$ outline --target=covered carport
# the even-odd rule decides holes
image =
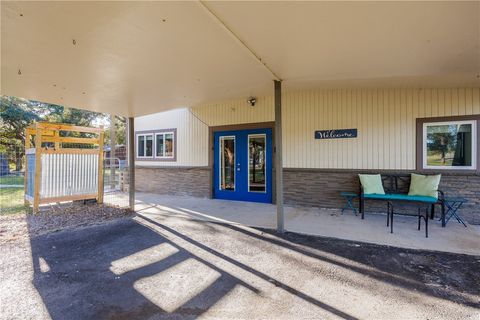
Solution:
[[[478,86],[480,75],[479,21],[480,5],[476,2],[396,2],[374,3],[317,2],[300,3],[288,2],[196,2],[7,2],[1,3],[2,22],[1,94],[16,96],[129,117],[129,151],[130,187],[135,185],[134,133],[133,122],[134,117],[181,107],[236,98],[274,94],[275,100],[277,230],[283,232],[282,117],[282,91],[310,88],[353,87],[441,87]],[[133,209],[135,188],[130,188],[130,205]]]

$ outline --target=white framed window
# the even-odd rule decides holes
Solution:
[[[137,134],[137,158],[153,158],[153,134]]]
[[[423,161],[422,165],[424,169],[457,170],[475,170],[477,165],[477,120],[471,120],[459,121],[451,120],[453,121],[429,122],[424,122],[423,125],[422,139]]]
[[[175,154],[175,135],[173,131],[171,132],[167,132],[155,133],[156,152],[155,156],[156,158],[165,159],[173,159]]]

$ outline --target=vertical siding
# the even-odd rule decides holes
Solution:
[[[246,101],[246,99],[238,99],[219,103],[207,104],[190,109],[197,117],[210,126],[215,126],[237,124],[245,123],[268,122],[274,120],[274,103],[273,97],[259,97],[254,107],[251,107]]]
[[[334,168],[357,169],[415,169],[415,118],[429,117],[480,114],[480,88],[454,88],[436,89],[329,89],[285,92],[283,96],[283,114],[284,166],[288,168]],[[196,106],[190,109],[175,110],[136,119],[136,130],[146,130],[176,127],[178,136],[177,163],[155,163],[159,165],[208,166],[208,126],[274,121],[274,105],[273,96],[258,98],[255,107],[250,107],[244,99],[240,99],[219,103]],[[340,128],[358,128],[358,139],[314,140],[314,130],[335,129]]]
[[[415,169],[415,119],[421,117],[432,117],[476,114],[480,114],[480,88],[456,88],[454,89],[351,89],[307,91],[286,93],[284,107],[284,166],[292,168],[334,168],[357,169]],[[315,140],[313,134],[314,130],[331,129],[337,128],[358,128],[358,139]]]
[[[140,131],[173,128],[177,128],[177,161],[136,161],[137,165],[146,166],[208,166],[208,126],[196,117],[187,108],[169,111],[141,117],[135,118],[135,131]]]

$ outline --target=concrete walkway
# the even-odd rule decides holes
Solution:
[[[470,225],[466,228],[452,219],[445,228],[441,228],[440,222],[436,220],[429,220],[429,238],[425,238],[424,222],[420,231],[417,230],[417,218],[411,217],[395,216],[394,225],[394,233],[390,234],[390,229],[386,227],[386,216],[379,214],[367,214],[364,221],[350,212],[346,212],[342,215],[339,210],[297,207],[286,207],[285,212],[286,220],[285,224],[286,230],[303,234],[330,237],[405,248],[440,251],[465,254],[480,255],[480,226]],[[141,213],[156,214],[165,216],[178,215],[195,220],[203,220],[274,229],[276,221],[276,207],[271,204],[266,204],[197,198],[184,196],[172,196],[142,193],[136,193],[136,210]]]

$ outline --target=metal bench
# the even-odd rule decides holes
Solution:
[[[411,216],[417,216],[419,224],[418,228],[420,231],[420,222],[422,218],[425,220],[426,237],[428,237],[428,225],[429,209],[430,211],[430,219],[434,219],[435,205],[439,204],[441,207],[441,213],[442,227],[445,227],[445,200],[444,193],[439,190],[438,193],[438,198],[425,196],[412,196],[408,195],[408,192],[410,184],[410,175],[390,174],[386,175],[381,175],[382,179],[382,183],[385,191],[385,195],[375,194],[364,194],[362,185],[360,185],[359,210],[361,214],[361,218],[364,219],[365,209],[365,201],[370,200],[383,201],[387,202],[387,226],[390,226],[392,234],[393,232],[393,214]],[[415,215],[407,213],[395,212],[394,209],[394,202],[416,203],[418,206],[418,211]]]

